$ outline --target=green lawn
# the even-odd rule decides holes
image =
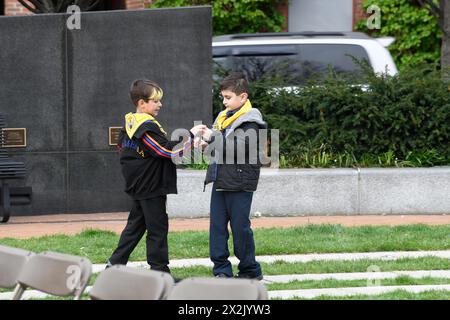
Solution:
[[[402,290],[397,290],[392,292],[379,295],[357,295],[340,297],[332,296],[323,296],[317,297],[313,299],[295,298],[288,300],[450,300],[450,291],[433,290],[420,293],[412,293]],[[35,300],[73,300],[73,298],[55,297],[50,297],[43,299],[32,299]],[[84,294],[81,299],[84,300],[88,300],[89,298],[87,294]],[[279,299],[273,299],[276,300],[281,300]]]
[[[408,258],[390,261],[365,259],[352,261],[312,261],[304,263],[290,263],[279,261],[271,264],[265,263],[261,263],[262,268],[265,275],[307,274],[336,273],[367,272],[368,268],[375,265],[383,272],[394,271],[423,270],[443,270],[450,269],[450,263],[448,259],[432,257],[424,257],[422,258]],[[178,279],[182,279],[190,277],[212,277],[211,268],[204,266],[193,266],[195,267],[177,268],[171,268],[172,275]],[[93,274],[89,282],[89,286],[93,285],[98,275],[99,274]],[[233,270],[236,275],[237,267],[233,264]],[[436,282],[442,284],[448,283],[447,280]],[[0,292],[12,291],[5,289],[0,289]],[[318,282],[316,282],[317,287],[324,287]],[[278,288],[274,289],[270,287],[273,290],[282,290]],[[401,277],[396,281],[402,281]],[[363,279],[362,284],[367,283]],[[394,285],[392,284],[383,284],[386,285]],[[347,284],[345,286],[352,286]]]
[[[426,225],[380,226],[344,227],[340,225],[308,225],[299,227],[285,228],[263,228],[254,230],[257,255],[266,255],[318,253],[359,252],[433,250],[443,250],[450,249],[450,225],[432,226]],[[50,250],[88,257],[94,263],[104,263],[109,257],[118,242],[119,235],[113,232],[94,230],[86,230],[74,236],[57,235],[26,239],[0,238],[0,244],[21,248],[36,252]],[[208,232],[194,232],[173,232],[169,234],[169,250],[171,259],[186,258],[208,257],[209,253],[208,242]],[[130,261],[146,261],[144,237],[131,256]],[[232,252],[232,238],[230,237],[230,252]]]
[[[313,299],[295,298],[289,300],[450,300],[450,291],[433,290],[420,293],[414,293],[408,292],[404,290],[397,290],[392,292],[379,295],[357,295],[340,297],[332,296],[323,296],[317,297]]]
[[[367,272],[369,267],[376,265],[382,272],[395,271],[432,270],[450,270],[450,262],[448,259],[433,257],[424,257],[422,258],[408,258],[390,261],[363,259],[365,260],[343,261],[312,261],[304,263],[290,263],[278,261],[271,264],[265,263],[261,263],[262,270],[265,275],[309,274],[336,273]],[[172,268],[171,271],[174,276],[181,279],[194,276],[212,276],[211,269],[205,266],[193,266],[195,267],[177,268]],[[237,266],[233,264],[233,270],[236,275],[237,272]]]
[[[257,255],[270,255],[316,253],[395,251],[438,250],[450,250],[450,225],[437,226],[419,225],[408,225],[392,227],[382,226],[344,227],[340,225],[307,225],[307,226],[278,229],[274,228],[254,229]],[[436,257],[425,257],[421,258],[406,258],[390,261],[382,260],[312,261],[304,263],[290,263],[278,261],[271,264],[261,263],[264,275],[335,273],[367,272],[368,268],[375,265],[382,271],[421,270],[450,270],[450,260]],[[26,239],[0,238],[0,244],[26,249],[35,252],[50,250],[88,257],[94,263],[104,263],[108,258],[117,244],[119,237],[117,233],[95,230],[86,230],[74,236],[58,235]],[[208,257],[208,232],[171,232],[169,236],[170,259]],[[275,283],[266,285],[269,290],[284,290],[339,287],[367,286],[367,280],[343,281],[331,280],[321,281],[295,281],[285,284]],[[365,295],[346,297],[333,297],[323,296],[316,299],[391,299],[395,300],[408,299],[420,300],[437,299],[450,299],[450,291],[433,291],[416,294],[400,291],[379,295]],[[400,278],[380,280],[382,285],[450,284],[450,279],[398,277]],[[180,279],[199,276],[212,276],[210,268],[201,266],[182,268],[172,268],[172,276]],[[133,253],[130,261],[146,261],[145,239],[143,239]],[[93,284],[98,274],[93,274],[89,285]],[[229,246],[232,254],[232,238],[230,237]],[[237,274],[237,267],[233,265],[233,270]]]
[[[414,259],[401,259],[393,261],[373,260],[341,261],[313,261],[305,263],[290,263],[278,261],[272,264],[264,263],[260,263],[265,275],[309,274],[330,273],[339,273],[366,272],[370,266],[377,265],[382,272],[395,271],[422,270],[445,270],[450,268],[450,263],[448,259],[432,257],[425,257]],[[190,277],[211,277],[212,273],[211,268],[204,266],[193,266],[195,267],[175,268],[171,268],[171,272],[174,277],[178,279],[184,279]],[[98,274],[93,274],[88,285],[93,285]],[[233,264],[233,272],[237,275],[237,266]]]
[[[328,279],[324,280],[316,280],[294,281],[287,283],[277,283],[267,284],[266,288],[271,291],[278,290],[291,290],[308,289],[331,288],[360,287],[366,287],[375,283],[374,280],[352,280],[343,280]],[[405,276],[401,276],[394,279],[384,279],[377,281],[376,280],[377,286],[395,286],[418,285],[441,285],[450,284],[450,279],[444,278],[433,278],[427,277],[418,279]]]

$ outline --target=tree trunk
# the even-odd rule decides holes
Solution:
[[[442,21],[443,31],[443,35],[441,47],[441,64],[442,70],[448,70],[450,67],[450,0],[440,0],[441,17]]]

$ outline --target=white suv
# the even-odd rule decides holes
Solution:
[[[284,63],[285,70],[290,74],[295,74],[296,80],[292,85],[297,85],[308,79],[312,73],[321,73],[332,67],[338,72],[349,73],[360,73],[360,67],[355,60],[367,60],[376,73],[386,73],[393,75],[397,74],[397,69],[389,52],[386,48],[395,39],[391,38],[372,38],[363,33],[355,32],[297,32],[295,33],[270,33],[229,35],[213,37],[212,47],[214,60],[221,68],[235,70],[242,70],[246,72],[252,82],[264,73],[272,71],[277,74],[281,71],[279,65]]]

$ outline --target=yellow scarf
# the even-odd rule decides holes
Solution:
[[[166,134],[162,127],[156,120],[154,117],[148,114],[144,113],[131,113],[131,112],[125,115],[125,125],[127,134],[130,139],[132,138],[134,134],[140,126],[144,123],[148,121],[152,121],[157,124],[159,128],[163,134]]]
[[[241,107],[241,109],[229,118],[226,117],[227,112],[230,111],[228,108],[222,111],[218,116],[216,120],[217,129],[221,131],[231,125],[235,120],[252,109],[252,104],[251,106],[250,100],[247,100],[245,104]]]

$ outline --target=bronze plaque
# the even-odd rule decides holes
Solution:
[[[2,131],[3,131],[4,141],[3,147],[7,148],[10,147],[10,148],[17,147],[25,147],[27,146],[26,135],[26,128],[3,128]]]
[[[118,140],[120,132],[122,128],[123,127],[109,127],[109,144],[110,146],[114,146],[118,144]]]

